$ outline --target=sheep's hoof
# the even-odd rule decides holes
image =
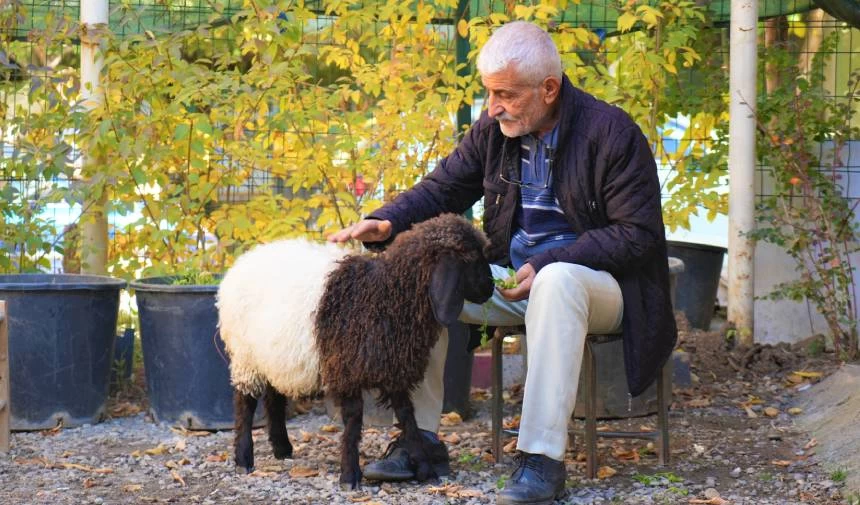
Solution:
[[[247,467],[239,465],[236,465],[235,470],[236,474],[241,475],[246,475],[251,473],[254,471],[254,467],[252,466]]]
[[[432,466],[428,463],[422,462],[417,465],[418,467],[416,471],[416,479],[420,482],[425,482],[429,481],[433,483],[439,483],[439,477]]]
[[[284,446],[277,446],[273,445],[273,454],[275,458],[279,460],[286,459],[291,459],[293,454],[293,448],[291,444],[287,444]]]
[[[352,472],[343,472],[340,477],[340,486],[343,491],[357,490],[361,488],[360,484],[362,476],[360,471],[353,474]]]

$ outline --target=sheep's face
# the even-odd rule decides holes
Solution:
[[[463,277],[464,298],[469,301],[480,305],[490,299],[494,292],[494,284],[489,264],[483,254],[478,254],[479,258],[473,261],[467,262],[464,268]]]

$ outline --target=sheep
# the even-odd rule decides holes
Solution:
[[[250,472],[253,467],[253,444],[250,432],[253,413],[259,396],[264,391],[270,443],[278,460],[293,456],[284,421],[286,397],[306,396],[324,388],[340,407],[344,425],[341,446],[341,486],[358,489],[362,476],[358,455],[362,424],[362,390],[377,389],[380,405],[393,408],[402,432],[400,439],[421,481],[438,477],[430,463],[433,447],[418,431],[410,395],[421,380],[442,327],[455,323],[465,301],[484,303],[495,289],[484,251],[489,241],[463,217],[446,214],[421,222],[397,236],[385,251],[377,255],[349,255],[330,247],[287,241],[259,247],[240,258],[225,276],[218,292],[219,327],[231,360],[231,378],[235,387],[236,423],[234,458],[238,470]],[[277,286],[267,287],[274,273],[289,264],[290,275],[279,274]]]

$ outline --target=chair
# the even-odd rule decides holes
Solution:
[[[585,391],[585,423],[584,436],[586,452],[586,476],[593,480],[597,475],[597,441],[598,437],[609,438],[628,438],[653,440],[658,451],[659,465],[667,465],[670,459],[669,440],[668,412],[671,401],[671,382],[672,358],[668,359],[656,378],[657,400],[657,429],[643,432],[619,431],[597,431],[597,371],[596,346],[608,344],[621,339],[621,334],[603,335],[589,334],[586,339],[580,382]],[[502,345],[504,336],[511,333],[514,328],[497,328],[492,339],[492,383],[491,387],[492,397],[491,403],[492,419],[492,451],[496,462],[502,461],[502,420],[503,414],[502,383]],[[683,272],[684,264],[676,258],[669,258],[671,299],[674,307],[674,291],[677,274]],[[525,333],[520,326],[520,333]]]
[[[8,452],[10,448],[10,390],[9,373],[8,346],[8,315],[6,309],[6,302],[0,299],[0,452]]]

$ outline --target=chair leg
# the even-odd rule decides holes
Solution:
[[[595,358],[591,344],[586,342],[585,348],[584,367],[586,395],[585,430],[584,434],[586,449],[586,472],[587,478],[592,479],[596,478],[597,472],[597,439],[596,422],[597,408],[596,367]]]
[[[668,411],[671,400],[671,366],[672,362],[670,357],[659,373],[657,378],[658,422],[659,465],[667,465],[670,459],[669,438]]]
[[[492,408],[492,450],[495,461],[498,464],[502,462],[502,454],[503,450],[502,439],[503,401],[502,394],[502,353],[503,335],[497,328],[492,340]]]

